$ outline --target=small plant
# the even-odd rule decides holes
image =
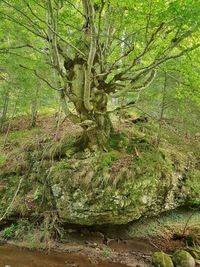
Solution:
[[[119,159],[119,155],[113,151],[112,152],[102,153],[100,157],[100,161],[102,166],[105,167],[110,167],[112,164],[112,162],[118,159]]]
[[[29,221],[25,220],[20,220],[19,222],[10,226],[5,228],[5,229],[1,231],[1,235],[4,239],[9,240],[9,239],[22,240],[25,235],[29,233],[32,229],[33,227]]]
[[[1,234],[2,238],[6,239],[7,240],[14,238],[15,232],[15,226],[13,223],[11,226],[7,227],[3,230],[2,229]]]
[[[129,143],[129,139],[127,135],[124,133],[115,133],[114,135],[113,133],[110,139],[110,147],[114,149],[120,150],[125,148],[126,149]]]
[[[104,245],[102,251],[103,249],[102,253],[103,251],[103,256],[105,257],[109,257],[112,250],[109,248],[111,247],[109,247],[105,245],[105,247]]]

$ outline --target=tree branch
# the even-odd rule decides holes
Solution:
[[[12,5],[6,1],[5,0],[1,0],[2,2],[11,8],[16,11],[28,20],[32,25],[34,27],[36,26],[37,27],[36,30],[38,30],[40,33],[41,34],[40,30],[43,30],[40,25],[39,25],[35,22],[25,13],[19,9]]]
[[[25,66],[21,64],[19,64],[20,67],[27,70],[32,71],[35,75],[37,77],[44,82],[51,88],[57,91],[59,91],[61,90],[57,88],[50,84],[50,82],[48,81],[43,77],[39,74],[38,73],[36,70]]]
[[[78,8],[76,8],[75,4],[72,3],[68,0],[65,1],[68,2],[80,15],[81,13],[81,16],[85,17],[85,13],[84,15]]]
[[[5,14],[1,12],[0,13],[1,14],[5,17],[0,17],[3,19],[13,22],[18,25],[21,26],[36,36],[41,37],[41,38],[46,40],[47,39],[46,36],[42,35],[40,35],[42,34],[34,31],[25,24],[20,22],[20,21],[14,19],[10,16],[7,14]]]
[[[0,48],[0,51],[7,53],[9,50],[12,50],[24,48],[30,48],[38,52],[39,53],[46,55],[48,54],[39,49],[31,45],[27,44],[24,45],[14,46],[13,46],[2,48]]]
[[[88,29],[85,29],[85,34],[89,34],[86,32],[89,30],[90,43],[89,56],[88,54],[87,66],[85,70],[85,75],[84,94],[84,105],[87,110],[90,111],[94,108],[93,107],[90,101],[91,89],[91,73],[94,62],[95,55],[97,50],[96,30],[94,19],[95,14],[94,9],[94,7],[91,1],[89,0],[82,0],[83,5],[86,19],[87,21],[88,26],[87,24]]]
[[[113,94],[112,95],[113,98],[117,98],[121,96],[126,94],[127,93],[132,91],[141,90],[148,87],[153,81],[154,80],[156,75],[156,71],[153,69],[150,74],[148,78],[141,84],[136,86],[132,86],[129,88],[128,86],[122,90],[117,92]]]

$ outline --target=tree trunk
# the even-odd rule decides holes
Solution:
[[[80,101],[75,97],[73,102],[75,106],[80,119],[80,124],[83,129],[83,133],[79,141],[80,150],[81,149],[89,148],[91,151],[100,150],[107,150],[109,147],[109,143],[110,135],[113,129],[111,120],[107,111],[107,94],[102,89],[92,88],[91,91],[91,96],[88,102],[92,103],[92,110],[88,111],[85,107],[84,97],[81,97],[81,91],[79,86],[79,96]],[[83,91],[84,94],[84,88]]]
[[[3,131],[4,123],[6,122],[7,116],[8,107],[9,99],[9,89],[7,89],[7,91],[5,93],[3,106],[2,110],[2,114],[0,118],[0,131]]]
[[[78,57],[71,61],[65,62],[65,66],[67,73],[67,79],[72,82],[66,88],[66,94],[68,95],[69,99],[74,105],[79,118],[80,124],[83,129],[83,136],[80,138],[79,143],[81,149],[89,148],[91,150],[95,150],[100,149],[107,150],[111,131],[112,131],[112,124],[107,111],[107,107],[108,97],[103,87],[103,83],[96,79],[96,73],[98,73],[97,69],[94,66],[93,72],[90,78],[89,95],[88,92],[88,87],[85,86],[87,77],[85,74],[86,64],[84,60]]]
[[[92,151],[101,150],[107,151],[109,148],[109,143],[110,135],[113,129],[111,120],[108,113],[101,114],[97,112],[92,114],[88,114],[88,119],[85,120],[81,122],[81,126],[83,127],[83,133],[79,140],[78,144],[81,150],[87,148]]]

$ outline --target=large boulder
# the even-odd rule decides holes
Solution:
[[[112,156],[108,153],[99,156],[95,156],[83,159],[66,159],[59,161],[52,166],[51,171],[51,182],[52,190],[56,203],[59,214],[63,221],[67,223],[91,225],[94,224],[125,224],[146,215],[155,215],[167,210],[173,209],[183,203],[186,197],[183,184],[184,179],[181,173],[176,172],[172,162],[159,153],[152,156],[152,153],[142,155],[142,158],[131,155],[118,155]]]

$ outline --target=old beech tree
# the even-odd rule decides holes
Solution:
[[[7,51],[32,49],[36,54],[38,53],[45,57],[47,65],[52,67],[58,80],[58,90],[64,103],[73,103],[78,121],[84,130],[81,142],[83,147],[88,147],[92,149],[106,149],[112,128],[107,106],[109,98],[118,98],[132,91],[137,91],[147,87],[155,79],[157,70],[168,61],[179,60],[182,56],[186,56],[193,50],[198,48],[200,44],[198,40],[199,32],[199,5],[190,0],[178,1],[148,0],[150,1],[131,0],[29,0],[1,0],[0,13],[0,19],[23,28],[24,38],[19,38],[18,43],[9,40],[9,45],[0,48]],[[42,76],[39,69],[21,66],[34,72],[36,76],[51,86],[49,77]],[[70,112],[65,104],[65,110],[70,116]]]

